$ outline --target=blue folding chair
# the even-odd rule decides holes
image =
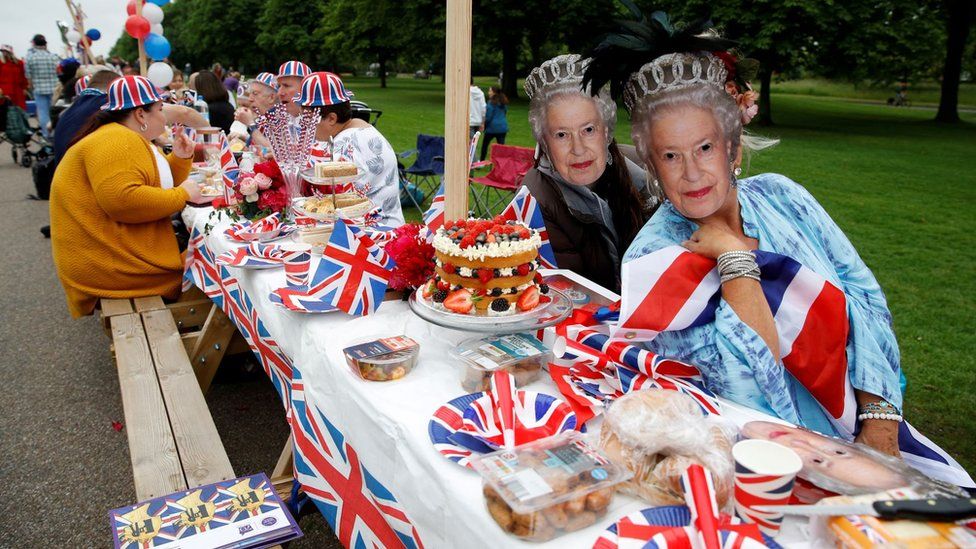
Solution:
[[[440,136],[435,136],[423,134],[418,134],[416,148],[403,152],[398,155],[401,160],[416,155],[414,163],[405,169],[406,176],[428,197],[433,197],[440,183],[440,179],[444,174],[444,138]]]

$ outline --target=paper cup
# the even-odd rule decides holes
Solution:
[[[783,519],[783,514],[756,510],[755,506],[772,505],[787,505],[792,493],[796,476],[802,467],[802,460],[793,450],[773,442],[758,439],[741,441],[733,446],[732,453],[735,463],[735,484],[734,495],[736,515],[745,522],[757,524],[762,532],[772,538],[778,533]]]
[[[287,285],[291,288],[307,288],[310,264],[310,254],[306,251],[285,251],[284,264]]]

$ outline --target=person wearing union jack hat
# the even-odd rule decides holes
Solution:
[[[376,128],[364,120],[352,117],[351,101],[352,93],[347,90],[339,76],[329,72],[315,72],[303,80],[297,103],[301,108],[318,110],[321,118],[316,130],[316,139],[324,141],[332,139],[336,159],[355,163],[361,176],[356,181],[357,188],[368,196],[375,206],[380,208],[380,225],[395,227],[404,223],[399,197],[399,175],[396,154],[390,144]]]
[[[192,162],[194,144],[184,132],[177,130],[172,153],[165,156],[151,141],[164,132],[166,122],[162,99],[147,78],[131,75],[115,79],[109,86],[106,103],[80,130],[59,164],[53,179],[50,200],[52,251],[57,272],[64,288],[70,313],[75,317],[91,314],[98,300],[103,297],[122,298],[159,295],[175,299],[180,294],[183,263],[170,218],[189,203],[202,201],[198,184],[188,178]]]
[[[294,103],[300,92],[303,79],[312,73],[311,69],[305,64],[299,61],[287,61],[280,66],[276,79],[278,86],[278,98],[292,116],[297,117],[301,111],[300,107]]]

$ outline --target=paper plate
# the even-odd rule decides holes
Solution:
[[[217,264],[237,268],[262,270],[283,267],[283,260],[280,256],[281,250],[273,246],[267,245],[257,242],[252,242],[247,245],[221,254],[216,257]],[[250,248],[255,244],[261,247],[270,248],[268,256]]]
[[[487,394],[483,392],[479,392],[462,396],[454,399],[437,409],[429,421],[428,430],[430,440],[437,451],[450,460],[464,467],[471,467],[469,460],[470,456],[494,451],[490,446],[483,444],[470,448],[458,445],[450,438],[462,427],[464,410],[468,408],[471,403]]]
[[[687,506],[664,506],[644,509],[630,514],[619,520],[627,520],[639,525],[646,525],[680,527],[689,525],[691,518],[691,513]],[[617,521],[614,521],[597,539],[592,549],[617,549],[619,545],[619,539],[617,533]],[[782,549],[772,538],[763,534],[763,539],[766,546],[772,549]],[[649,543],[643,547],[650,549],[659,546],[654,543]]]
[[[236,233],[233,227],[227,228],[223,233],[226,238],[232,242],[236,243],[259,242],[270,242],[284,238],[288,236],[297,229],[295,226],[290,224],[284,224],[281,228],[274,236],[269,236],[262,238],[263,233],[256,235],[252,238],[242,238],[240,235]]]
[[[516,390],[515,396],[521,403],[521,414],[515,413],[515,446],[521,445],[565,431],[576,429],[577,418],[571,407],[561,399],[546,394],[528,390]],[[492,422],[492,398],[486,394],[471,402],[463,412],[463,426],[450,437],[453,442],[464,447],[472,448],[486,446],[494,451],[503,447],[503,435]]]
[[[340,310],[331,305],[323,302],[309,299],[307,300],[301,300],[302,292],[293,288],[286,287],[274,290],[268,295],[271,302],[290,311],[309,314],[328,313]]]
[[[428,430],[430,439],[435,449],[445,457],[465,467],[471,468],[469,458],[473,455],[478,455],[497,451],[498,447],[473,434],[462,431],[466,417],[470,421],[483,422],[484,413],[479,413],[490,400],[490,395],[484,391],[455,398],[436,410],[429,421]],[[518,390],[528,402],[534,403],[532,410],[535,420],[538,424],[559,423],[551,426],[551,435],[576,428],[576,417],[567,403],[553,396],[533,391]]]

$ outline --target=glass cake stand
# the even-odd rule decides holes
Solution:
[[[417,316],[431,323],[443,327],[463,331],[494,334],[501,334],[536,331],[557,324],[567,318],[573,310],[573,302],[560,291],[550,288],[549,293],[544,296],[551,300],[541,304],[533,310],[502,316],[496,316],[485,314],[461,314],[435,307],[433,300],[423,298],[421,288],[411,294],[408,302],[411,309]]]

